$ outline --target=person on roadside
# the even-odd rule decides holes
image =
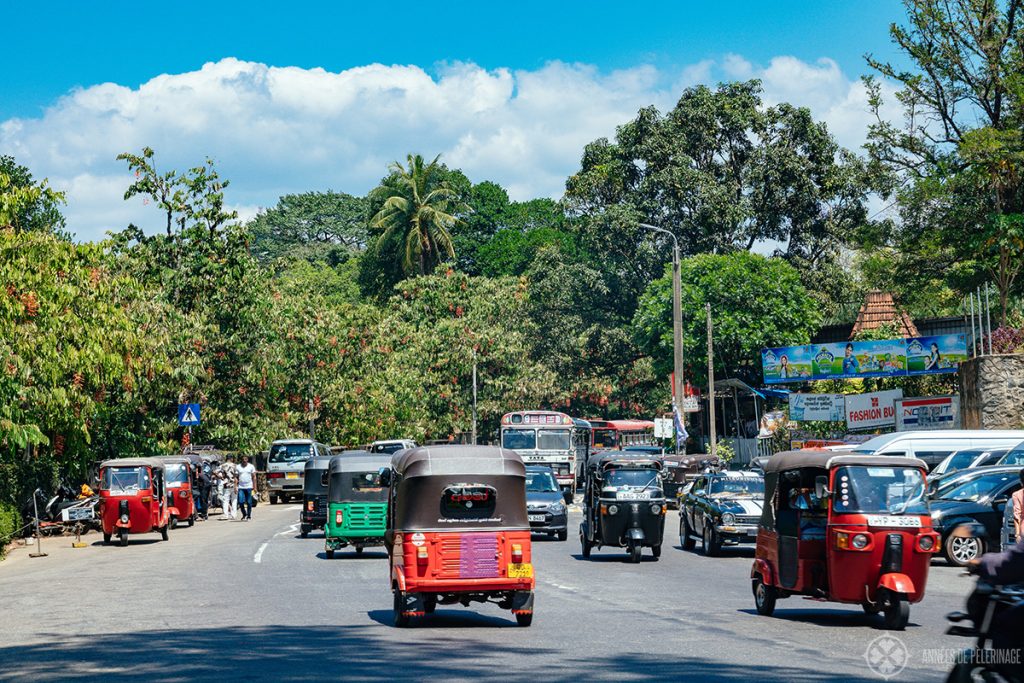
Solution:
[[[211,479],[204,467],[197,467],[195,470],[195,479],[193,485],[195,492],[195,503],[197,519],[202,520],[208,519],[208,510],[211,487]]]
[[[238,497],[239,508],[242,514],[242,521],[251,520],[252,509],[256,492],[256,472],[255,468],[249,461],[249,457],[243,455],[241,461],[241,465],[237,467]]]
[[[1018,542],[1022,540],[1021,533],[1021,529],[1024,524],[1024,470],[1021,470],[1020,477],[1022,488],[1013,493],[1008,504],[1012,517],[1014,533],[1014,541]]]
[[[222,490],[221,495],[223,519],[236,520],[238,509],[238,471],[237,466],[234,462],[233,457],[229,455],[221,466],[218,471],[219,479]]]

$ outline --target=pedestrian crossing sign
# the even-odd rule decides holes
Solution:
[[[178,422],[180,426],[195,426],[200,424],[200,405],[197,403],[190,403],[188,404],[180,404],[178,407]]]

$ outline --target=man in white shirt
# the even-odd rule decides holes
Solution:
[[[219,469],[218,476],[219,485],[222,489],[220,498],[222,502],[223,518],[234,520],[237,516],[238,507],[237,466],[233,461],[233,457],[229,455]]]
[[[254,498],[256,491],[256,472],[255,468],[249,461],[249,457],[243,455],[241,462],[237,469],[238,481],[238,495],[239,507],[242,514],[242,520],[251,520],[251,516]]]

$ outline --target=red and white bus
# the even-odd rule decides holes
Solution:
[[[627,446],[642,445],[655,445],[654,428],[654,422],[645,420],[604,420],[587,418],[592,427],[592,451],[611,450],[618,450]]]
[[[502,417],[500,431],[502,447],[516,451],[527,465],[541,464],[550,466],[553,470],[560,487],[571,492],[575,492],[575,482],[577,442],[580,438],[589,438],[585,430],[577,430],[573,418],[559,411],[513,411]]]

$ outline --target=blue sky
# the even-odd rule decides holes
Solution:
[[[830,125],[840,142],[856,148],[866,125],[857,80],[866,70],[864,52],[893,58],[887,26],[904,15],[899,1],[774,2],[579,3],[294,3],[283,10],[281,3],[177,2],[170,9],[151,3],[57,1],[43,15],[27,2],[5,7],[5,48],[0,70],[0,153],[9,153],[69,193],[69,226],[84,239],[94,239],[126,220],[147,220],[147,208],[117,204],[125,171],[112,160],[116,152],[151,144],[168,165],[185,166],[211,155],[234,182],[229,196],[245,216],[275,201],[282,192],[329,188],[364,193],[384,173],[387,162],[408,152],[441,153],[476,179],[501,181],[516,198],[539,195],[557,196],[587,141],[608,134],[648,103],[668,109],[685,86],[735,78],[762,77],[768,103],[784,100],[807,106]]]

